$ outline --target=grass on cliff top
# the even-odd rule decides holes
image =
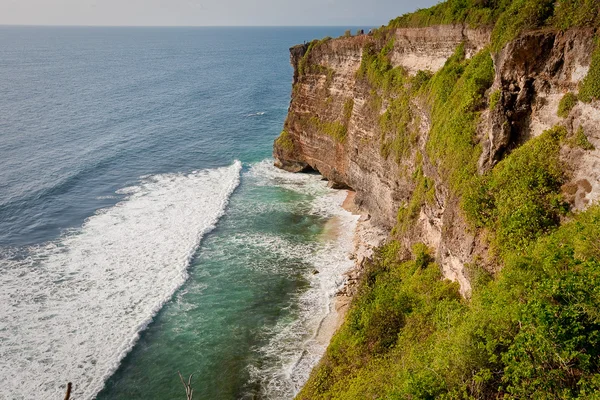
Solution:
[[[595,206],[549,235],[534,242],[526,256],[511,256],[497,279],[485,278],[483,271],[470,301],[460,298],[457,284],[442,280],[440,271],[423,244],[414,248],[412,260],[398,260],[400,244],[394,241],[382,248],[366,270],[359,293],[353,302],[345,323],[334,337],[322,360],[299,395],[297,399],[363,399],[372,398],[415,399],[508,399],[531,398],[559,399],[593,398],[600,390],[600,248],[600,207]]]
[[[392,28],[407,27],[422,27],[443,24],[466,24],[472,27],[488,26],[493,27],[492,38],[492,49],[496,51],[509,41],[515,38],[524,31],[537,29],[546,27],[564,30],[574,27],[589,26],[596,27],[600,26],[600,2],[595,0],[448,0],[435,6],[404,15],[390,21],[388,27]]]

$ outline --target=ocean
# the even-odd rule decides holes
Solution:
[[[346,28],[152,28],[0,27],[0,377],[0,399],[63,398],[67,382],[73,382],[73,399],[183,399],[186,395],[177,372],[192,379],[195,399],[292,399],[325,349],[315,335],[348,268],[355,218],[340,207],[346,193],[329,189],[317,174],[290,174],[272,167],[272,143],[282,129],[290,98],[292,73],[288,47],[317,38],[342,35]]]

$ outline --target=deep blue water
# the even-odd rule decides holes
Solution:
[[[296,353],[306,353],[306,348],[292,348],[311,334],[307,313],[324,306],[322,297],[331,294],[311,291],[318,283],[307,276],[323,262],[320,255],[331,243],[321,239],[326,222],[338,212],[331,204],[336,194],[327,190],[317,176],[293,177],[273,169],[269,160],[273,141],[282,128],[290,97],[292,72],[288,47],[315,38],[341,35],[346,28],[100,28],[0,27],[0,292],[0,371],[8,382],[0,386],[0,398],[58,397],[67,380],[72,380],[80,399],[98,397],[104,399],[183,398],[177,371],[195,375],[196,399],[289,398],[299,386]],[[25,386],[33,375],[37,392]]]

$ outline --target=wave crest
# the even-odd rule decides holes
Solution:
[[[187,268],[203,236],[212,229],[224,213],[230,197],[240,181],[241,163],[237,161],[229,167],[199,171],[188,174],[167,174],[145,177],[140,184],[119,192],[128,195],[123,201],[88,218],[81,228],[69,232],[56,242],[31,249],[28,257],[21,259],[6,257],[0,258],[0,305],[0,343],[0,374],[5,379],[0,391],[0,398],[22,399],[30,392],[44,398],[59,398],[67,381],[74,382],[74,397],[86,399],[93,398],[102,388],[106,379],[112,375],[125,355],[132,349],[141,332],[187,278]]]

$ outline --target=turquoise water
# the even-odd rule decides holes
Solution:
[[[161,311],[116,375],[111,378],[99,399],[156,398],[176,398],[182,390],[172,371],[180,370],[186,377],[193,372],[196,398],[289,398],[297,389],[294,380],[307,374],[309,370],[284,371],[301,358],[306,347],[296,341],[309,340],[318,323],[298,323],[305,315],[298,297],[310,289],[313,269],[336,267],[314,259],[330,251],[331,241],[320,239],[325,221],[334,214],[343,214],[335,208],[335,201],[326,197],[332,195],[316,176],[290,183],[283,173],[275,172],[269,164],[264,163],[253,167],[244,176],[245,183],[233,197],[228,211],[213,234],[209,235],[191,266],[189,280],[176,295],[174,300]],[[312,296],[305,305],[318,318],[323,317],[321,293],[313,290]],[[322,209],[314,209],[317,196],[325,201]],[[282,337],[275,337],[285,329],[291,330]],[[271,354],[285,349],[289,354]],[[335,254],[329,259],[335,264]]]
[[[60,398],[67,381],[73,382],[77,399],[161,399],[185,397],[177,372],[192,376],[196,399],[292,398],[325,348],[314,335],[350,262],[347,257],[354,218],[338,207],[344,194],[329,190],[318,175],[292,175],[275,169],[270,159],[271,143],[281,129],[289,100],[291,77],[287,47],[311,38],[342,35],[344,28],[0,28],[0,187],[0,372],[6,381],[0,386],[0,398]],[[327,235],[333,220],[342,234]]]

